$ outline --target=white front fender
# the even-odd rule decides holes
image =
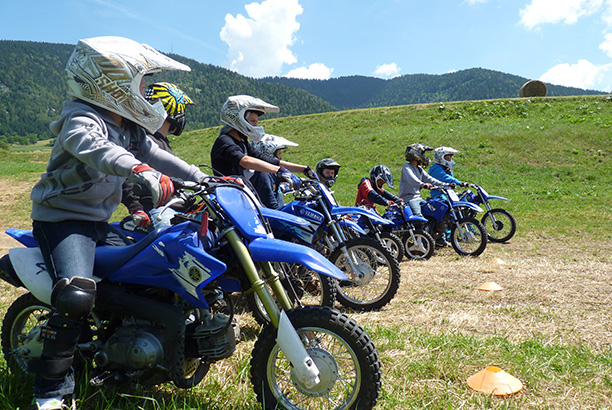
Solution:
[[[312,388],[320,382],[319,374],[319,370],[313,360],[308,354],[296,331],[285,312],[281,311],[276,341],[285,355],[291,363],[294,371],[300,382],[304,384],[307,388]]]

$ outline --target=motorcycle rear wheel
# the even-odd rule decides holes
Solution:
[[[351,256],[359,271],[352,272],[346,257],[341,248],[337,248],[328,259],[346,274],[349,280],[338,282],[336,298],[340,304],[348,308],[361,311],[368,311],[380,309],[391,301],[400,286],[400,271],[399,264],[387,249],[377,240],[363,237],[349,240],[345,243],[347,251]]]
[[[320,371],[320,382],[313,387],[304,386],[293,374],[291,364],[282,353],[276,341],[277,329],[270,325],[264,327],[255,344],[251,360],[251,380],[258,399],[265,409],[370,409],[375,406],[381,387],[381,363],[376,349],[368,334],[354,320],[334,309],[326,307],[310,306],[287,311],[287,314],[309,354]]]
[[[381,232],[380,235],[383,244],[390,252],[396,259],[398,263],[402,261],[404,256],[404,246],[401,239],[395,234],[391,232]]]
[[[452,246],[457,253],[462,256],[479,256],[485,249],[487,245],[487,232],[483,225],[475,218],[468,217],[457,220],[457,224],[453,224],[451,229],[450,240]]]
[[[493,242],[500,243],[506,242],[512,238],[516,232],[517,224],[513,215],[505,209],[497,208],[489,211],[484,215],[481,221],[487,231],[488,239]]]

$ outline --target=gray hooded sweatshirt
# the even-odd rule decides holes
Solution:
[[[207,176],[196,167],[161,149],[148,138],[144,129],[126,120],[127,126],[121,127],[114,122],[105,110],[78,100],[65,102],[60,119],[51,123],[50,128],[56,137],[47,168],[40,180],[33,188],[30,197],[33,202],[31,218],[38,221],[55,222],[71,220],[107,222],[120,203],[122,192],[121,187],[133,166],[144,163],[167,175],[193,181],[198,181]]]

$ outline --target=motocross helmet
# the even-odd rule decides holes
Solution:
[[[180,89],[176,85],[164,82],[150,84],[145,91],[145,97],[149,102],[154,103],[161,100],[167,114],[166,120],[170,123],[170,128],[169,132],[177,136],[181,135],[186,123],[185,111],[186,105],[194,105],[193,101]]]
[[[251,145],[254,150],[262,153],[269,156],[275,156],[276,151],[289,147],[293,146],[294,147],[299,145],[282,137],[274,135],[269,134],[265,134],[260,141],[255,143],[252,142]]]
[[[393,180],[393,176],[389,168],[385,165],[377,165],[371,169],[370,174],[370,178],[374,183],[377,190],[378,188],[378,180],[382,180],[385,183],[391,188],[394,189]]]
[[[166,115],[162,102],[150,103],[142,96],[140,87],[142,78],[146,75],[155,73],[164,69],[190,71],[189,67],[166,56],[149,46],[123,37],[106,36],[79,40],[66,66],[67,84],[69,95],[108,110],[140,125],[152,134],[163,125]]]
[[[460,152],[450,147],[439,147],[434,150],[433,159],[434,163],[436,163],[444,167],[452,169],[455,165],[455,161],[451,160],[446,160],[445,157],[447,155],[453,155]]]
[[[316,165],[316,173],[320,181],[324,183],[329,187],[333,186],[338,175],[339,169],[341,167],[337,162],[330,158],[326,158],[319,161]],[[323,175],[323,169],[330,169],[334,170],[334,176],[329,178]]]
[[[259,142],[264,135],[264,130],[262,126],[252,126],[246,119],[246,115],[248,111],[254,111],[261,115],[268,113],[275,113],[279,112],[279,108],[260,99],[246,95],[236,95],[228,98],[221,109],[220,118],[223,123],[235,129],[255,142]]]
[[[406,149],[405,154],[406,161],[410,161],[415,160],[417,161],[418,165],[424,166],[428,166],[430,162],[429,158],[425,157],[425,152],[433,150],[433,148],[419,143],[409,145]]]

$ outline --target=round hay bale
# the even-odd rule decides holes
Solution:
[[[546,85],[542,82],[538,80],[530,80],[523,85],[520,89],[519,93],[519,97],[545,97],[547,94],[547,90]]]

